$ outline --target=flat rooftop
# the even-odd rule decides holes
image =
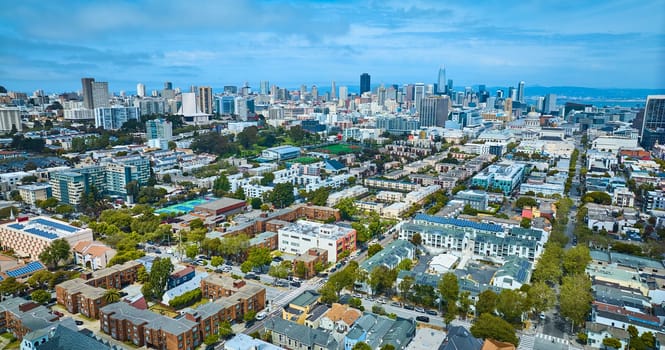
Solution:
[[[340,238],[348,234],[352,229],[347,228],[331,224],[325,224],[304,220],[300,220],[296,222],[279,229],[279,233],[288,233],[303,234],[314,237],[325,236],[332,238]]]
[[[38,216],[40,217],[31,218],[25,221],[5,224],[0,226],[11,229],[53,240],[73,235],[79,233],[86,229],[84,229],[70,225],[64,222],[43,216]]]

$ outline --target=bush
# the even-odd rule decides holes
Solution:
[[[201,300],[202,296],[202,293],[200,289],[196,289],[185,293],[177,297],[176,297],[169,301],[169,305],[174,308],[179,309],[185,307],[190,306],[197,302]]]
[[[372,312],[379,315],[385,315],[386,313],[385,309],[382,306],[378,305],[373,305],[372,308]]]

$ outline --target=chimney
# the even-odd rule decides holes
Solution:
[[[22,304],[19,306],[19,310],[22,312],[26,312],[35,308],[38,306],[39,306],[39,304],[32,302],[27,302],[23,304]]]
[[[246,285],[246,284],[245,280],[241,280],[243,279],[239,280],[234,280],[233,283],[233,287],[237,289],[238,289]]]

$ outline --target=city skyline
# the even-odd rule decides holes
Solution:
[[[289,4],[264,1],[183,3],[147,1],[96,3],[73,1],[62,4],[25,1],[8,8],[1,14],[0,52],[2,84],[11,90],[80,91],[80,78],[89,76],[108,83],[111,91],[134,90],[137,83],[144,83],[148,90],[159,88],[164,81],[173,81],[175,86],[197,85],[218,87],[225,84],[241,84],[246,81],[257,87],[260,80],[287,87],[336,81],[338,86],[355,85],[361,72],[368,72],[372,78],[372,85],[413,82],[433,83],[437,81],[437,70],[445,64],[447,78],[455,80],[455,86],[487,85],[492,86],[513,85],[523,79],[528,85],[551,86],[577,86],[603,88],[665,88],[665,32],[662,26],[665,16],[660,3],[618,0],[589,4],[575,2],[502,4],[496,3],[479,6],[474,2],[415,2],[339,3],[335,1]]]

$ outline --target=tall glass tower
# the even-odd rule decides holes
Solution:
[[[437,94],[446,94],[447,92],[447,85],[445,67],[441,66],[438,73],[438,77]]]
[[[641,131],[640,142],[642,146],[645,150],[651,150],[657,141],[661,145],[665,144],[665,95],[649,95],[647,99]]]
[[[362,73],[360,77],[360,92],[361,96],[364,92],[368,92],[371,91],[370,84],[370,75],[367,73]]]

